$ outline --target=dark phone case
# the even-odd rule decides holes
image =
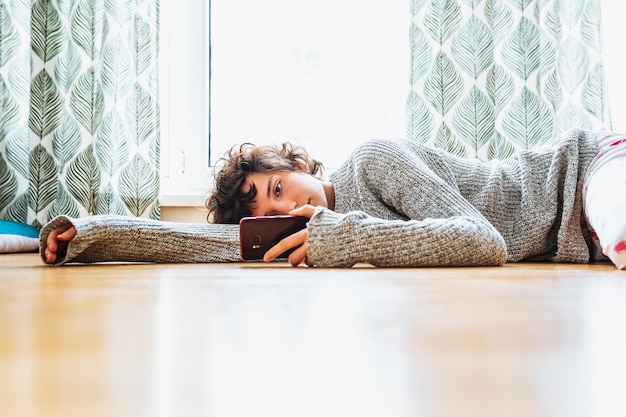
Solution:
[[[298,216],[278,215],[280,216],[269,216],[245,217],[240,220],[240,256],[242,260],[261,260],[265,252],[284,238],[306,227],[309,218]],[[294,250],[292,249],[280,255],[279,258],[285,258]]]

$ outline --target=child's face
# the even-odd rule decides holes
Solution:
[[[253,184],[256,188],[256,196],[249,206],[253,216],[262,216],[287,214],[292,210],[307,204],[315,206],[328,207],[328,199],[322,182],[305,172],[299,171],[278,171],[249,174],[242,188],[242,192],[248,192]]]

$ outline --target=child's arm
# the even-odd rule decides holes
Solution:
[[[360,211],[341,214],[325,209],[319,208],[308,224],[307,253],[308,260],[313,264],[324,267],[350,266],[362,262],[383,267],[454,266],[480,266],[501,265],[506,262],[506,244],[500,233],[487,222],[467,216],[463,216],[441,219],[409,220],[386,220],[372,217]]]
[[[70,224],[76,229],[76,235],[67,242],[60,240],[55,251],[56,257],[54,264],[58,265],[70,262],[88,263],[113,261],[132,262],[180,263],[201,262],[232,262],[239,261],[239,225],[175,223],[121,216],[105,215],[93,216],[76,219],[60,216],[54,219],[43,227],[40,233],[40,254],[45,263],[49,234],[60,226]]]

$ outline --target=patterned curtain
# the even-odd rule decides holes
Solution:
[[[600,0],[409,0],[412,18],[410,29],[411,60],[410,75],[411,90],[407,100],[407,136],[411,140],[441,148],[458,155],[485,159],[505,158],[520,149],[529,149],[548,142],[565,130],[576,127],[588,129],[610,129],[606,80],[601,56],[602,52]]]
[[[159,218],[159,99],[158,52],[159,0],[0,0],[0,218],[23,222],[39,227],[56,215],[63,214],[76,217],[94,214],[115,214]]]

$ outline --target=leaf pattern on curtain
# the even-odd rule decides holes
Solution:
[[[159,183],[160,120],[159,107],[159,0],[0,0],[0,218],[23,222],[39,227],[55,216],[63,214],[75,217],[96,214],[113,214],[159,218],[160,210],[158,199]]]
[[[610,128],[606,79],[602,58],[602,50],[600,0],[409,0],[411,19],[409,30],[410,49],[409,78],[411,86],[406,103],[407,139],[444,149],[454,154],[480,158],[484,160],[506,158],[518,150],[532,148],[549,142],[566,130],[577,127],[598,130]]]

